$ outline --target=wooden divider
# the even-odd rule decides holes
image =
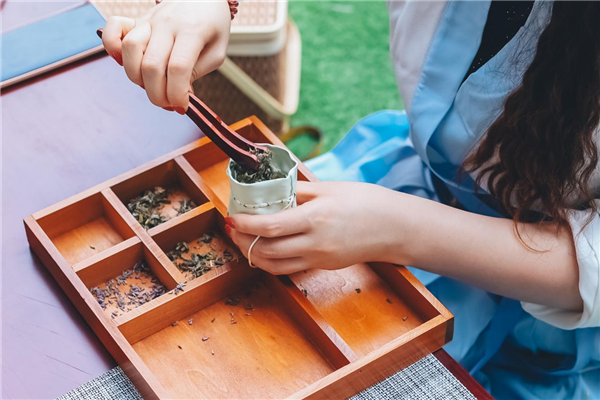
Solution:
[[[133,344],[167,327],[176,321],[182,319],[230,294],[239,290],[251,279],[259,274],[257,270],[236,262],[232,262],[212,271],[198,278],[187,282],[184,288],[178,294],[168,293],[147,304],[141,306],[116,319],[115,320],[120,330],[130,343]]]
[[[291,280],[286,276],[277,277],[267,273],[261,273],[264,281],[272,292],[277,296],[279,301],[287,308],[292,317],[310,339],[326,358],[334,368],[338,369],[354,361],[358,358],[346,343],[337,333],[325,320],[312,304]]]
[[[176,287],[178,283],[182,282],[186,279],[181,272],[176,268],[157,244],[153,241],[148,232],[138,223],[118,197],[114,193],[109,187],[101,192],[108,202],[128,224],[133,230],[139,239],[144,243],[145,247],[144,251],[148,252],[148,260],[153,271],[160,281],[170,290]]]
[[[79,277],[88,288],[97,285],[115,277],[125,269],[130,268],[143,256],[142,243],[138,237],[133,237],[112,247],[74,265],[73,268]]]

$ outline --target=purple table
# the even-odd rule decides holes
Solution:
[[[41,263],[30,252],[21,219],[30,214],[162,155],[198,138],[199,130],[188,118],[156,108],[148,101],[144,91],[129,82],[119,65],[106,55],[97,57],[11,88],[2,93],[2,256],[2,398],[10,399],[21,398],[39,399],[57,397],[105,372],[116,364]],[[75,3],[9,2],[2,9],[2,30],[7,29]]]

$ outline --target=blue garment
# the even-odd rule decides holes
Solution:
[[[437,200],[430,176],[430,170],[444,181],[454,195],[469,211],[499,217],[497,212],[481,202],[474,194],[474,182],[469,178],[456,181],[457,168],[473,145],[501,110],[503,100],[519,83],[519,79],[533,56],[538,37],[550,17],[550,6],[536,3],[527,23],[499,53],[462,83],[463,78],[478,47],[490,2],[449,2],[428,53],[421,78],[413,99],[410,119],[404,112],[384,111],[373,114],[361,120],[333,150],[308,162],[308,166],[321,180],[347,180],[375,183],[393,189],[431,199]],[[445,348],[498,399],[532,399],[600,398],[600,328],[588,328],[569,331],[560,329],[543,322],[523,311],[519,302],[483,291],[450,279],[408,267],[455,316],[454,340]],[[512,57],[518,51],[521,61],[515,65]]]

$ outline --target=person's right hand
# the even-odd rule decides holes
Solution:
[[[129,79],[146,90],[148,97],[153,104],[168,110],[184,114],[188,106],[192,82],[219,67],[224,61],[228,44],[231,18],[227,0],[200,0],[187,2],[164,0],[136,20],[123,17],[111,17],[107,20],[102,37],[104,48],[119,64],[123,65]]]

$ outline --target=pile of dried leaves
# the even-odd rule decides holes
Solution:
[[[127,208],[138,222],[147,230],[167,221],[167,217],[161,215],[160,211],[165,204],[170,204],[171,202],[168,197],[171,193],[170,189],[165,189],[157,185],[154,189],[144,191],[141,195],[129,201]],[[188,198],[180,201],[180,205],[178,211],[178,216],[197,207],[192,200]]]
[[[281,178],[285,178],[285,174],[280,170],[272,165],[273,152],[267,151],[256,152],[252,151],[252,153],[257,155],[259,163],[258,169],[255,171],[247,168],[238,164],[234,161],[232,161],[232,177],[241,183],[245,183],[249,184]]]
[[[104,310],[109,305],[116,305],[120,311],[125,312],[138,307],[166,293],[166,289],[157,278],[152,275],[149,267],[143,261],[139,261],[132,269],[124,270],[122,274],[106,282],[105,289],[97,287],[93,287],[89,290]],[[133,276],[143,284],[150,280],[152,285],[149,289],[132,284],[127,285],[127,279]],[[119,311],[116,310],[111,313],[113,318],[120,315]],[[129,285],[129,290],[125,289],[120,287]]]
[[[166,254],[173,263],[178,268],[183,272],[190,275],[191,278],[196,278],[213,269],[221,266],[233,260],[233,254],[228,250],[224,250],[221,255],[213,251],[209,251],[204,254],[200,254],[190,251],[188,244],[184,242],[179,242],[174,249]],[[210,244],[214,238],[214,234],[204,234],[199,241],[199,243]]]

